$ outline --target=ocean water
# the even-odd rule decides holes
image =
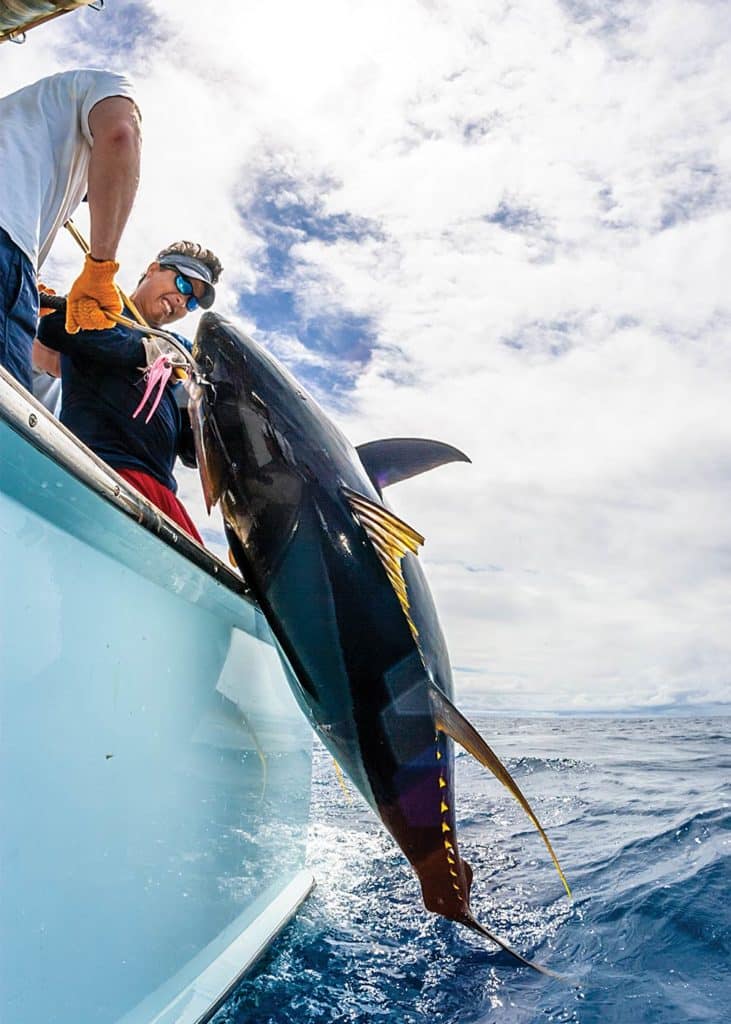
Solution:
[[[417,883],[401,853],[354,791],[348,801],[323,748],[316,748],[309,858],[319,884],[296,918],[214,1019],[216,1024],[451,1024],[555,1022],[645,1024],[731,1021],[731,718],[571,719],[516,719],[469,716],[507,764],[548,831],[574,892],[569,902],[539,838],[513,798],[465,752],[457,753],[458,824],[462,853],[474,867],[472,906],[476,917],[522,953],[577,981],[580,988],[535,974],[468,931],[425,912]]]

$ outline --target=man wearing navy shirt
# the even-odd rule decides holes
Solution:
[[[39,342],[61,353],[62,387],[61,421],[86,445],[200,543],[202,539],[176,494],[177,485],[172,471],[178,454],[188,465],[195,464],[189,423],[182,417],[175,392],[180,386],[172,381],[167,385],[152,417],[146,423],[146,414],[133,418],[145,390],[146,353],[141,333],[123,325],[103,330],[67,332],[62,310],[42,317],[38,329]],[[214,287],[223,268],[211,251],[189,242],[179,242],[162,250],[144,273],[130,299],[150,327],[168,327],[199,306],[208,310],[216,297]],[[131,319],[134,310],[124,310]]]

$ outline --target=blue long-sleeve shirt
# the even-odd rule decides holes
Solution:
[[[144,423],[149,409],[148,403],[135,420],[131,416],[143,396],[146,385],[144,377],[145,351],[139,333],[121,325],[102,331],[83,331],[69,335],[64,328],[64,311],[43,316],[37,334],[42,343],[61,353],[62,385],[61,421],[86,445],[113,468],[124,468],[146,472],[174,492],[178,489],[172,472],[177,454],[188,464],[195,465],[187,414],[182,418],[176,393],[181,391],[179,385],[168,384],[150,423]],[[187,340],[176,334],[176,338],[189,347]]]

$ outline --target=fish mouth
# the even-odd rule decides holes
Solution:
[[[248,348],[239,341],[240,333],[235,326],[213,312],[205,312],[200,320],[192,346],[192,355],[201,373],[212,384],[236,381],[238,387],[247,387],[246,372],[249,360]]]
[[[211,349],[214,347],[214,335],[218,334],[218,322],[212,313],[206,312],[201,316],[192,346],[192,352],[196,360],[201,359],[210,354]]]

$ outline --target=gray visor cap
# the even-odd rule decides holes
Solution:
[[[206,264],[193,257],[175,253],[162,256],[158,261],[161,267],[176,269],[187,278],[201,281],[204,285],[204,294],[198,301],[200,306],[204,309],[209,309],[215,301],[215,291],[212,281],[212,272]]]

